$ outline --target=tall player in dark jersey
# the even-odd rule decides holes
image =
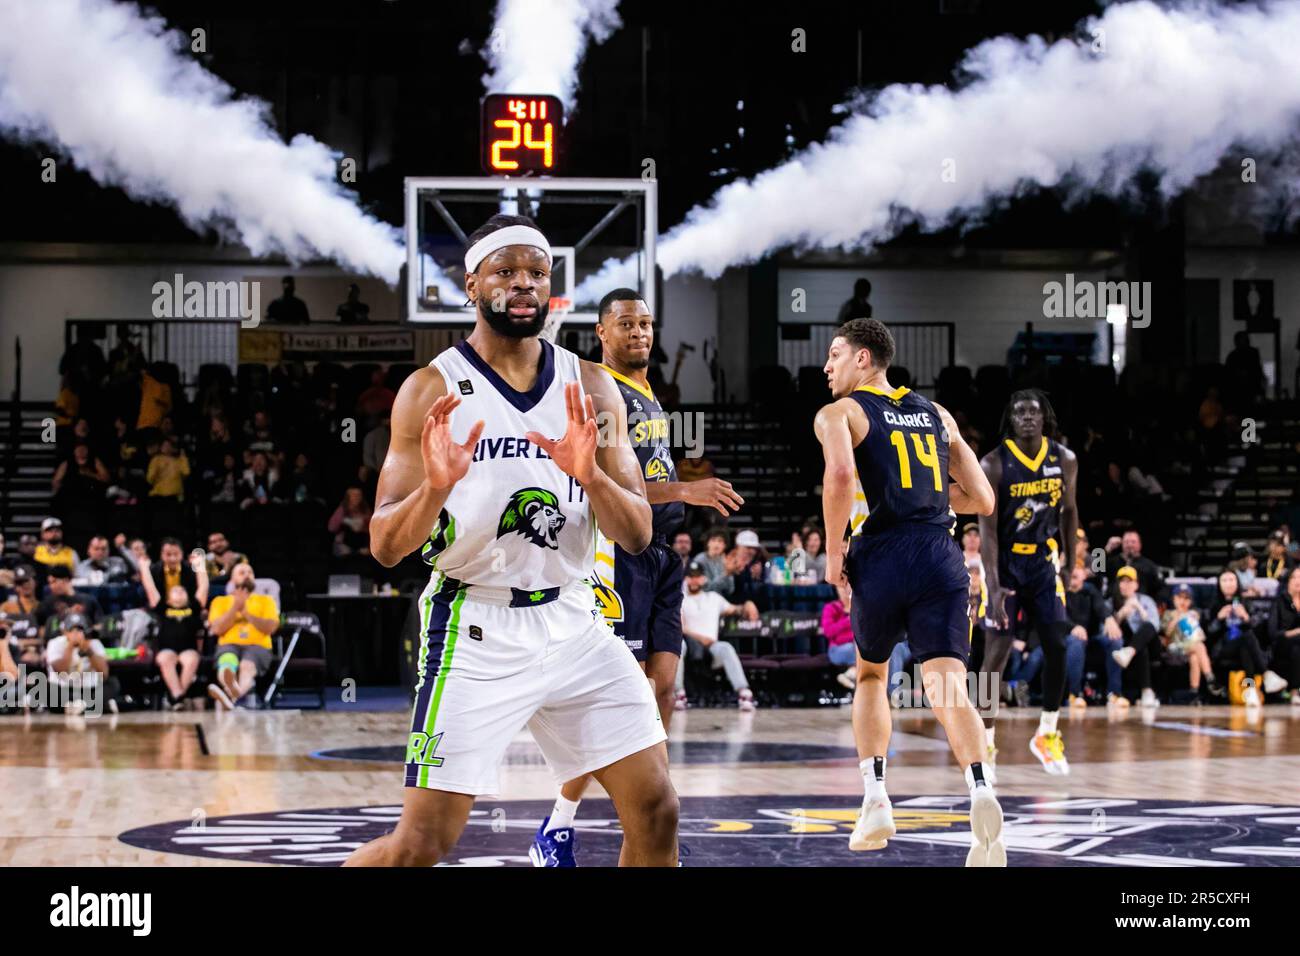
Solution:
[[[997,492],[997,515],[980,517],[981,551],[988,588],[990,615],[998,630],[987,629],[983,672],[1000,674],[1013,639],[1017,611],[1023,608],[1043,647],[1042,714],[1029,748],[1050,774],[1065,775],[1070,772],[1057,722],[1066,684],[1066,645],[1071,627],[1065,612],[1065,589],[1071,571],[1078,518],[1076,504],[1077,457],[1054,439],[1058,427],[1050,403],[1042,392],[1032,389],[1014,392],[1002,419],[1001,444],[981,460],[982,469]],[[988,719],[986,763],[996,758],[992,718]]]
[[[597,333],[602,345],[603,365],[617,385],[627,413],[627,436],[642,470],[653,515],[652,542],[641,554],[630,554],[610,540],[598,543],[594,586],[598,605],[652,682],[665,731],[673,712],[674,683],[682,646],[681,613],[684,571],[681,559],[671,548],[672,538],[683,524],[686,504],[716,508],[725,517],[745,503],[728,482],[715,478],[679,483],[671,450],[670,422],[650,387],[646,373],[654,341],[654,319],[640,293],[625,287],[609,292],[599,304]],[[573,825],[578,805],[591,777],[586,776],[565,783],[551,815],[542,822],[529,853],[535,866],[575,866],[576,838]]]
[[[854,319],[841,326],[832,340],[825,369],[835,401],[819,411],[814,428],[824,450],[823,509],[828,546],[826,576],[830,583],[848,582],[853,592],[851,619],[860,662],[852,719],[866,795],[849,847],[856,850],[881,849],[896,831],[885,785],[885,766],[892,721],[886,686],[890,653],[904,634],[922,670],[924,689],[970,787],[972,840],[967,866],[1006,866],[1001,807],[983,772],[984,729],[966,688],[970,635],[968,611],[969,574],[952,532],[951,510],[987,515],[995,505],[993,491],[948,411],[906,388],[891,388],[886,375],[895,350],[889,329],[875,319]],[[855,492],[855,470],[870,511],[850,541],[846,559],[841,544],[849,523]]]

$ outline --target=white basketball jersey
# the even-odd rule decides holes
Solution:
[[[440,354],[430,363],[441,372],[447,391],[462,401],[451,416],[452,439],[463,444],[476,420],[486,423],[467,473],[453,488],[421,554],[437,572],[470,585],[528,590],[558,587],[588,579],[594,564],[595,520],[582,487],[525,437],[530,430],[559,441],[567,430],[565,384],[580,381],[580,357],[542,339],[543,356],[537,381],[529,392],[516,392],[463,340]]]

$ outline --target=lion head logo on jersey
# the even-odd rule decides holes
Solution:
[[[545,489],[533,487],[519,490],[513,493],[498,523],[497,538],[511,532],[518,533],[540,547],[558,549],[558,535],[567,520],[561,511],[555,494]]]

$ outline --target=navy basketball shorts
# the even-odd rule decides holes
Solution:
[[[875,535],[853,537],[845,569],[852,589],[851,624],[860,655],[866,662],[885,663],[898,642],[906,638],[914,658],[921,662],[942,656],[970,660],[969,577],[959,546],[947,531],[936,526],[902,525]]]
[[[680,655],[682,643],[681,618],[684,572],[681,558],[663,540],[654,540],[640,555],[629,554],[611,540],[603,539],[597,546],[597,597],[607,621],[639,662],[645,662],[651,653],[664,652]]]
[[[1041,640],[1046,641],[1053,625],[1059,625],[1067,620],[1063,585],[1050,556],[1045,550],[1029,555],[1009,554],[1005,556],[999,576],[1002,588],[1016,592],[1006,597],[1005,607],[1012,630],[1019,610],[1023,610]]]

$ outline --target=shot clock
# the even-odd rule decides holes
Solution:
[[[558,142],[563,120],[563,105],[556,96],[498,93],[485,96],[482,102],[481,119],[482,167],[489,175],[522,176],[557,172],[559,155]]]

